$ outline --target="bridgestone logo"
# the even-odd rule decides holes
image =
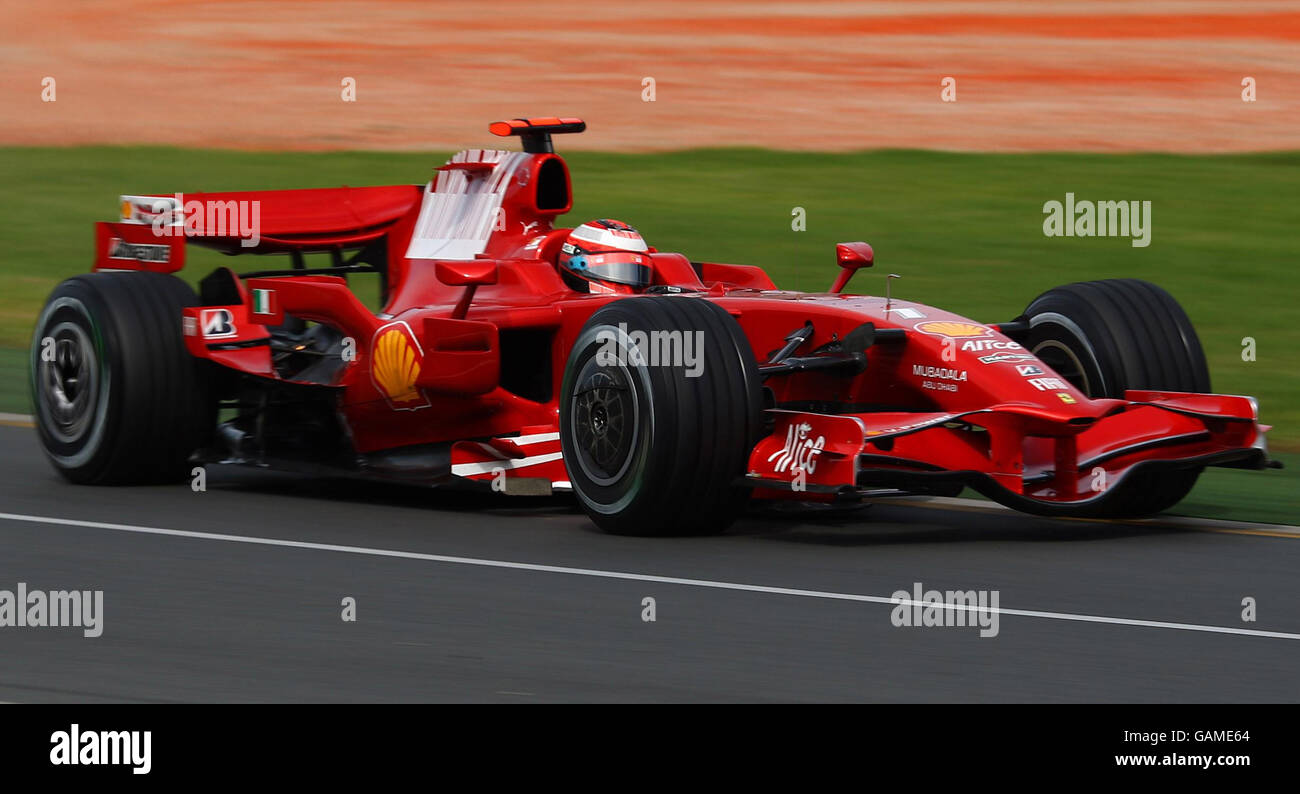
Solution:
[[[154,263],[169,263],[170,247],[166,245],[144,244],[129,243],[120,238],[112,238],[109,247],[108,258]]]

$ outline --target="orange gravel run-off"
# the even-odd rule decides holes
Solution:
[[[917,2],[687,2],[493,1],[332,3],[236,0],[165,3],[124,0],[90,3],[58,1],[0,5],[0,144],[157,143],[263,149],[444,149],[486,144],[488,121],[518,116],[582,116],[591,129],[565,148],[644,150],[739,145],[838,150],[901,146],[963,150],[1238,151],[1300,148],[1300,3],[1253,0],[1232,3],[1189,0],[1010,2],[1006,0],[921,0]],[[940,101],[941,79],[957,80],[957,102]],[[1242,102],[1242,79],[1255,77],[1258,101]],[[341,101],[343,78],[356,79],[356,103]],[[57,102],[41,101],[44,77],[55,78]],[[643,77],[655,79],[656,102],[643,102]]]

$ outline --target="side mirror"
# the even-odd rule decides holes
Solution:
[[[874,255],[872,247],[864,242],[849,242],[836,244],[837,262],[841,271],[830,289],[831,293],[837,294],[843,291],[853,274],[860,268],[874,266]]]
[[[476,259],[467,261],[438,260],[435,265],[435,275],[443,283],[450,286],[466,286],[465,290],[452,313],[452,319],[464,319],[478,286],[496,284],[498,279],[498,265],[495,260],[485,259]]]
[[[435,265],[435,274],[439,281],[450,286],[471,286],[488,285],[497,283],[497,273],[498,269],[496,260],[474,260],[464,261],[438,260]]]

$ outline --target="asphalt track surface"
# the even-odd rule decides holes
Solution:
[[[0,588],[104,590],[103,635],[88,639],[76,628],[0,627],[0,702],[316,701],[631,702],[734,701],[1058,701],[1293,702],[1300,699],[1299,539],[1212,531],[1186,531],[883,504],[843,517],[750,515],[719,538],[653,539],[609,537],[594,529],[569,498],[522,499],[213,468],[204,493],[180,486],[140,488],[81,488],[64,483],[44,461],[31,429],[0,426]],[[994,638],[972,627],[905,628],[892,626],[889,596],[916,583],[942,590],[998,590],[1003,613]],[[1256,598],[1258,621],[1243,623],[1241,601]],[[356,598],[356,622],[341,620],[344,597]],[[642,621],[643,598],[655,598],[655,622]]]

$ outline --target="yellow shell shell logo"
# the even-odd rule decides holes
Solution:
[[[373,378],[380,389],[395,403],[406,403],[420,400],[421,396],[414,387],[421,369],[416,350],[404,334],[395,328],[382,334],[377,340],[374,346]]]
[[[915,329],[925,333],[950,337],[972,337],[985,336],[989,334],[989,329],[984,326],[975,324],[951,321],[930,321],[916,324]]]

